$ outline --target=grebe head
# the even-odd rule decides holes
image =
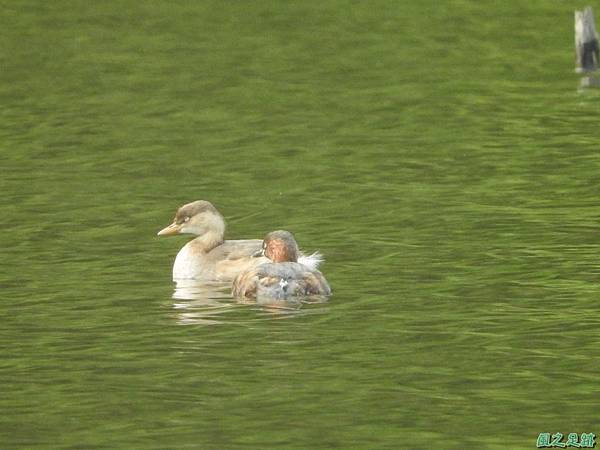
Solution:
[[[210,232],[223,235],[225,230],[225,223],[223,217],[218,211],[210,202],[201,200],[186,204],[178,209],[172,224],[159,231],[156,235],[163,236],[182,234],[191,234],[200,236]]]
[[[278,230],[269,233],[263,240],[263,246],[260,255],[265,256],[274,262],[297,262],[299,253],[299,249],[292,233],[282,230]]]

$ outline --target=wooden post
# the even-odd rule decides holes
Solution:
[[[575,41],[577,60],[577,72],[589,72],[597,70],[599,57],[598,33],[596,31],[592,7],[587,7],[582,11],[575,11]]]

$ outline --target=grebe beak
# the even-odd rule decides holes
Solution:
[[[157,234],[159,236],[164,236],[175,235],[180,234],[182,224],[178,224],[174,221],[173,223],[159,231]]]

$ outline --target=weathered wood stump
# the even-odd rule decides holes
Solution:
[[[597,70],[599,55],[598,33],[596,31],[592,7],[587,7],[582,11],[575,11],[575,41],[577,60],[577,72],[588,72]]]

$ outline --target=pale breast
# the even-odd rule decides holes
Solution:
[[[191,241],[186,244],[177,254],[173,267],[173,280],[192,279],[211,279],[214,271],[214,264],[212,268],[207,266],[202,253],[195,251]]]

